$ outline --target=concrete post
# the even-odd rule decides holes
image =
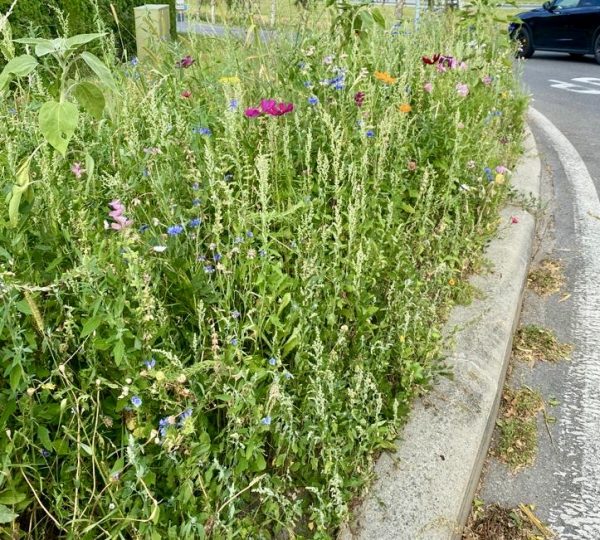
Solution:
[[[155,40],[168,40],[170,37],[170,16],[168,4],[148,4],[134,8],[137,54],[140,60],[148,56],[151,44]]]

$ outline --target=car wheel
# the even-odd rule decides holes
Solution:
[[[600,30],[596,36],[594,46],[594,53],[596,61],[600,64]]]
[[[517,55],[519,57],[526,58],[530,58],[534,53],[534,49],[531,40],[530,33],[528,29],[524,27],[519,29],[516,38],[519,45],[519,49]]]

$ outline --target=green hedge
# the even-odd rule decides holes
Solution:
[[[37,37],[52,37],[61,33],[61,26],[57,11],[62,11],[68,21],[70,35],[95,31],[94,14],[94,6],[97,2],[101,18],[115,34],[118,48],[133,53],[135,48],[134,7],[145,4],[144,0],[48,0],[44,3],[37,0],[19,0],[9,18],[14,36],[33,35]],[[0,0],[0,12],[6,13],[13,0]],[[174,0],[165,0],[171,5],[172,21],[174,21]],[[111,9],[111,3],[116,13],[118,24]]]

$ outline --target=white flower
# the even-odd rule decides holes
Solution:
[[[152,250],[158,253],[160,253],[164,252],[167,248],[167,246],[159,245],[155,246],[153,246]]]

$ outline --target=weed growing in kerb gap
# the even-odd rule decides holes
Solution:
[[[7,84],[0,105],[0,182],[4,194],[13,193],[23,161],[30,156],[27,191],[10,221],[7,206],[0,213],[0,340],[3,379],[0,383],[0,515],[7,516],[4,527],[17,537],[229,538],[285,536],[331,538],[370,476],[374,454],[390,446],[406,416],[411,399],[432,382],[442,350],[441,325],[451,303],[464,297],[464,278],[497,225],[497,209],[506,194],[508,173],[520,144],[524,98],[517,92],[508,44],[443,17],[424,20],[416,33],[390,32],[373,25],[358,35],[329,31],[267,43],[192,37],[175,45],[158,44],[150,59],[115,66],[107,37],[102,43],[114,90],[82,65],[69,76],[93,79],[105,96],[106,108],[95,117],[82,109],[63,156],[46,143],[38,127],[39,107],[58,92],[44,75],[49,58],[39,57],[40,68]],[[10,57],[35,46],[5,40],[3,50]]]

